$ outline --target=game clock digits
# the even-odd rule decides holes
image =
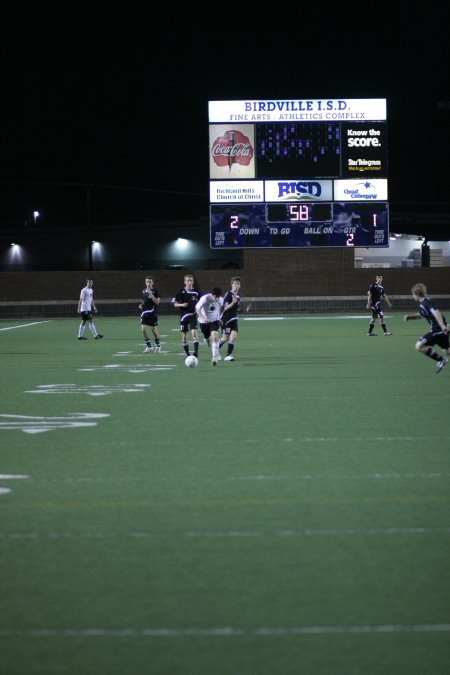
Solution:
[[[212,249],[283,247],[361,247],[372,248],[389,246],[389,207],[387,199],[387,156],[386,99],[331,99],[327,100],[209,101],[210,179],[210,245]]]

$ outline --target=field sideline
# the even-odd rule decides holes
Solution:
[[[95,318],[103,340],[76,341],[79,319],[0,320],[3,393],[0,409],[0,675],[380,675],[448,675],[450,659],[450,491],[450,364],[437,376],[434,362],[413,350],[417,338],[428,329],[425,321],[402,322],[403,314],[389,312],[385,319],[392,336],[367,338],[368,314],[241,316],[234,361],[212,368],[208,348],[201,343],[199,368],[185,368],[176,315],[160,317],[162,352],[145,354],[138,318]]]

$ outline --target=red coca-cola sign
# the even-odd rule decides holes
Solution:
[[[252,160],[254,151],[252,146],[248,137],[236,130],[229,130],[222,135],[215,139],[212,145],[211,152],[214,161],[217,166],[222,167],[227,166],[231,169],[232,164],[237,163],[243,166],[248,166]]]

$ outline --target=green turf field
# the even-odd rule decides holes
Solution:
[[[7,675],[444,675],[450,674],[450,536],[449,509],[450,447],[450,364],[437,376],[434,362],[413,350],[417,338],[428,329],[426,322],[405,322],[395,313],[386,316],[391,337],[367,338],[368,315],[242,317],[234,362],[212,367],[207,347],[201,344],[199,368],[185,368],[176,316],[161,316],[162,353],[144,354],[138,319],[95,319],[104,340],[76,341],[79,320],[0,321],[2,396],[0,414],[0,674]]]

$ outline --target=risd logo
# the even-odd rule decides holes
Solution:
[[[299,200],[306,199],[310,200],[319,199],[322,193],[322,187],[320,183],[315,181],[278,181],[278,197],[280,198],[285,197],[286,199]]]

